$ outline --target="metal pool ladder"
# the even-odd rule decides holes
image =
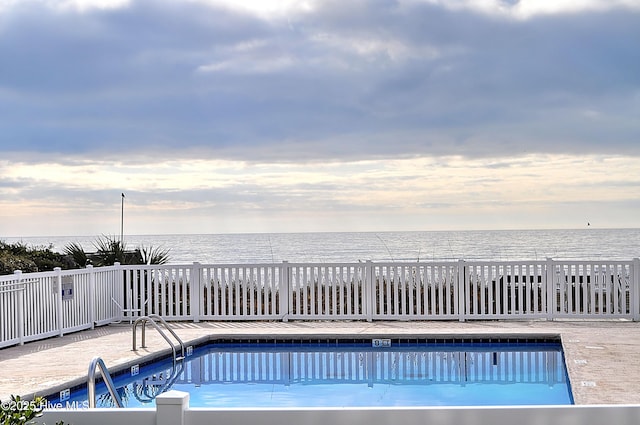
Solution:
[[[96,408],[95,374],[98,367],[100,369],[103,379],[112,398],[117,406],[121,408],[124,407],[121,397],[117,392],[114,383],[104,362],[100,357],[94,357],[90,364],[87,379],[87,385],[89,408]]]
[[[145,349],[146,345],[145,335],[146,329],[146,323],[150,323],[160,334],[171,347],[173,355],[173,360],[174,364],[178,361],[184,360],[185,356],[185,346],[183,342],[163,318],[157,315],[150,315],[146,316],[142,316],[135,321],[133,325],[133,351],[137,351],[136,344],[136,333],[139,322],[142,324],[142,328],[141,347]],[[181,349],[181,354],[179,357],[177,354],[176,346],[161,328],[158,323],[158,322],[164,326],[168,330],[178,343]]]

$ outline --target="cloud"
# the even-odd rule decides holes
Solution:
[[[9,164],[3,168],[0,180],[0,235],[82,234],[89,235],[119,231],[120,192],[125,191],[127,233],[135,234],[228,232],[333,231],[381,230],[573,227],[584,224],[586,217],[602,226],[636,226],[638,201],[634,196],[640,188],[640,176],[633,160],[626,156],[527,155],[518,157],[471,160],[460,156],[325,162],[321,163],[254,163],[222,160],[174,161],[142,165],[114,164],[104,161],[64,166],[56,164]]]
[[[105,233],[108,227],[119,229],[120,192],[126,191],[129,218],[138,232],[306,230],[361,230],[386,228],[491,227],[543,226],[553,218],[556,227],[570,224],[576,211],[588,213],[599,222],[616,219],[614,225],[637,223],[638,170],[640,117],[640,7],[634,1],[432,0],[233,2],[218,0],[67,0],[0,1],[0,232],[48,233],[53,222],[63,232]]]
[[[497,156],[538,152],[639,154],[640,66],[636,43],[640,36],[640,11],[624,2],[566,2],[559,10],[529,2],[392,2],[314,2],[306,7],[263,8],[259,13],[217,2],[185,2],[134,0],[103,7],[55,7],[48,3],[32,2],[9,4],[0,21],[0,50],[3,54],[0,88],[2,150],[7,153],[39,152],[54,155],[137,155],[206,156],[231,159],[299,161],[342,158],[356,159],[433,155]],[[527,12],[527,19],[518,19],[497,9],[533,10],[536,6],[541,13]]]

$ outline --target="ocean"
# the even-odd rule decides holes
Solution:
[[[640,257],[640,229],[606,229],[587,228],[570,230],[534,230],[363,232],[225,234],[124,235],[125,248],[131,249],[141,246],[169,249],[170,264],[187,264],[195,262],[206,264],[297,262],[330,262],[391,261],[395,262],[410,261],[496,260],[500,261],[519,260],[543,260],[547,258],[558,260],[629,260]],[[50,247],[55,251],[62,252],[67,244],[74,242],[79,243],[88,251],[94,251],[94,243],[98,236],[73,236],[4,238],[0,236],[0,240],[10,243],[21,242],[30,246]]]

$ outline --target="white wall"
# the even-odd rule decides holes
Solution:
[[[52,425],[61,420],[66,424],[81,425],[351,425],[464,425],[503,425],[637,425],[640,417],[640,405],[602,405],[507,407],[477,407],[345,408],[220,409],[189,408],[189,394],[177,391],[170,391],[157,397],[158,409],[116,409],[46,410],[38,423]]]

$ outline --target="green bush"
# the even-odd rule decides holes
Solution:
[[[46,271],[50,271],[57,267],[64,269],[79,268],[72,257],[58,253],[51,251],[52,246],[46,247],[29,247],[22,243],[16,243],[10,244],[0,241],[0,274],[11,274],[16,270],[20,270],[25,273]]]
[[[83,268],[90,264],[97,266],[112,266],[116,261],[124,265],[149,264],[166,264],[169,260],[169,250],[156,247],[146,247],[142,246],[132,250],[126,249],[119,240],[114,237],[103,235],[94,242],[95,253],[86,253],[79,243],[71,243],[67,245],[62,253],[52,252],[52,246],[46,247],[30,247],[22,243],[7,243],[0,240],[0,275],[13,274],[17,269],[25,273],[51,271],[58,267],[64,270]]]
[[[0,425],[24,425],[36,423],[35,419],[42,415],[43,406],[46,404],[46,399],[37,396],[34,400],[24,400],[19,396],[11,396],[10,401],[6,402],[0,401]],[[59,421],[54,425],[65,425],[64,421]]]
[[[45,401],[43,398],[38,397],[31,401],[24,400],[17,396],[11,396],[10,401],[4,402],[0,402],[0,425],[22,425],[34,423],[36,418],[42,415],[42,407]]]
[[[0,275],[12,274],[16,270],[20,270],[26,273],[31,272],[37,272],[38,268],[35,262],[26,257],[13,255],[13,254],[1,251],[0,252]]]

